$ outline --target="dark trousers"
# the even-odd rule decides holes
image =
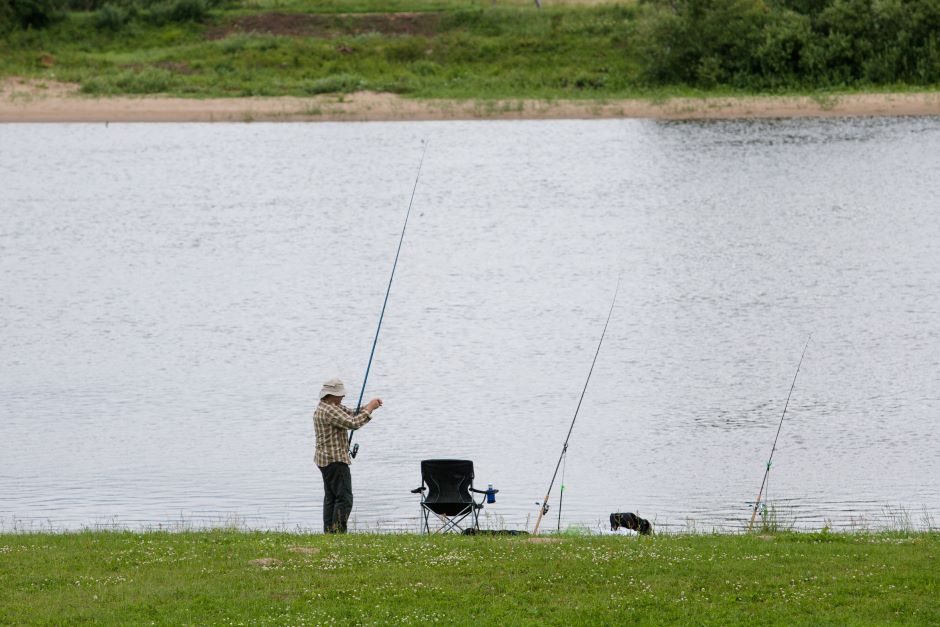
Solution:
[[[347,533],[347,521],[353,505],[353,498],[350,469],[348,464],[341,462],[333,462],[324,467],[319,467],[323,476],[324,490],[325,494],[323,508],[324,533]]]

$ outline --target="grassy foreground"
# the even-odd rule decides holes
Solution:
[[[0,623],[74,624],[79,622],[183,624],[365,624],[442,622],[502,624],[610,624],[628,622],[702,624],[940,624],[940,533],[724,535],[657,536],[652,538],[561,536],[557,541],[535,542],[525,537],[425,537],[413,535],[352,535],[344,537],[232,531],[177,532],[98,532],[0,535]]]

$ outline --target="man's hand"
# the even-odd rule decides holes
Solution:
[[[382,400],[378,398],[374,398],[367,403],[364,410],[371,413],[376,409],[382,406]]]

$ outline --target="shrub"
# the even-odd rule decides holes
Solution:
[[[581,70],[569,70],[561,73],[554,83],[555,86],[567,89],[582,91],[601,90],[606,86],[607,80],[607,76],[602,73],[592,72]]]
[[[328,76],[314,81],[307,89],[308,93],[313,94],[336,93],[350,93],[363,90],[366,86],[365,80],[358,75],[343,73]]]
[[[938,53],[940,25],[940,0],[834,0],[813,19],[814,38],[807,50],[808,70],[816,82],[832,84],[892,84],[902,82],[917,84],[931,84],[940,79],[940,67]]]
[[[94,77],[82,82],[81,92],[86,94],[105,95],[117,93],[148,94],[163,93],[171,90],[173,77],[172,73],[166,70],[152,67],[139,71],[127,70],[115,76]]]
[[[161,25],[174,22],[178,23],[189,22],[202,22],[209,16],[209,3],[205,0],[168,0],[152,4],[147,15],[148,21],[157,25]]]
[[[792,86],[803,82],[806,72],[806,52],[812,41],[813,36],[810,17],[785,10],[774,12],[764,29],[762,39],[755,52],[757,66],[759,70],[761,86],[774,88]]]
[[[253,33],[238,33],[220,40],[216,43],[225,53],[230,54],[241,52],[247,50],[261,52],[276,50],[284,44],[285,38],[273,35]]]
[[[718,84],[732,84],[744,86],[756,68],[756,52],[763,39],[763,31],[768,19],[769,10],[762,0],[678,0],[668,4],[663,0],[656,0],[646,30],[642,35],[641,54],[645,62],[647,79],[657,83],[676,83],[707,86]]]
[[[387,60],[394,62],[412,62],[424,58],[428,45],[425,39],[421,37],[408,37],[390,40],[385,48],[384,53]]]
[[[65,14],[58,0],[0,0],[0,32],[13,28],[34,29],[42,29],[64,18]]]
[[[130,19],[130,12],[123,7],[109,2],[96,11],[94,23],[97,29],[115,32],[120,31],[127,23]]]
[[[98,10],[109,4],[114,4],[130,11],[135,8],[140,9],[148,9],[155,5],[167,4],[167,0],[63,0],[65,9],[73,11],[84,11],[89,12]],[[220,8],[235,5],[239,0],[206,0],[206,4],[208,8]]]
[[[3,34],[9,31],[13,26],[13,13],[11,4],[9,0],[0,0],[0,34]]]
[[[439,75],[442,69],[440,65],[432,61],[426,60],[420,60],[410,64],[410,71],[417,76],[426,77]]]
[[[420,80],[410,75],[399,75],[387,78],[380,83],[375,85],[374,89],[378,91],[400,94],[412,93],[416,91],[420,88]]]
[[[96,11],[102,8],[108,4],[114,4],[112,0],[66,0],[64,5],[67,10],[76,11],[83,11],[85,12]]]
[[[208,16],[209,6],[207,0],[176,0],[171,5],[170,17],[173,22],[199,22],[204,20]]]
[[[813,16],[817,15],[829,5],[832,0],[772,0],[772,7],[792,11],[800,15]]]
[[[720,85],[757,89],[767,88],[884,85],[901,83],[929,85],[940,81],[940,0],[767,0],[716,0],[651,0],[641,21],[639,40],[645,81],[655,84],[688,84],[707,88]]]

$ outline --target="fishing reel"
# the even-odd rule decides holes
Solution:
[[[358,452],[359,448],[359,443],[355,443],[349,451],[350,457],[355,458]]]
[[[545,503],[541,503],[537,502],[534,504],[539,505],[541,505],[541,512],[543,516],[548,513],[549,509],[549,506],[547,502]]]

